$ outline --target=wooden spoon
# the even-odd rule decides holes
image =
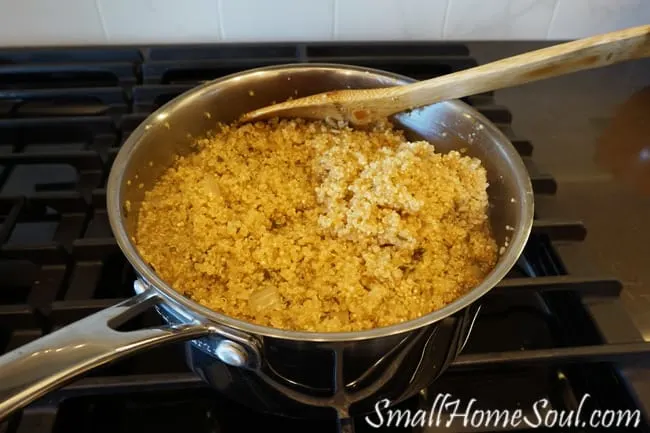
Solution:
[[[589,69],[605,66],[624,61],[650,56],[650,24],[578,40],[526,53],[435,78],[406,85],[372,89],[331,91],[272,105],[247,113],[240,118],[241,123],[277,117],[296,117],[345,121],[358,126],[375,122],[397,113],[414,109],[445,100],[454,99]]]

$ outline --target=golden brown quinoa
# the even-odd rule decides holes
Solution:
[[[209,308],[240,319],[277,328],[321,332],[354,331],[385,326],[420,317],[451,302],[479,283],[497,262],[497,246],[490,233],[486,211],[488,202],[486,173],[479,160],[455,153],[439,154],[429,142],[407,142],[401,131],[386,127],[368,131],[332,127],[318,121],[277,120],[234,127],[221,125],[211,137],[196,141],[197,152],[178,159],[145,195],[138,220],[136,244],[141,254],[172,287]]]

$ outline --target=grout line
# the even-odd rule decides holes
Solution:
[[[103,14],[103,10],[100,3],[100,0],[95,0],[96,11],[97,11],[104,36],[107,41],[110,41],[110,39]]]
[[[448,22],[450,6],[450,4],[452,0],[446,0],[446,6],[444,12],[444,17],[441,32],[440,39],[444,40],[446,37]]]
[[[547,29],[546,36],[546,40],[549,40],[550,36],[550,32],[553,24],[556,18],[558,12],[560,0],[555,0],[555,2],[552,14]]]
[[[225,40],[224,24],[223,19],[223,13],[222,0],[217,0],[217,9],[218,21],[217,19],[218,25],[218,37],[221,41]]]

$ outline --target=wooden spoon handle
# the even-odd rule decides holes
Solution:
[[[456,99],[485,92],[608,65],[624,61],[650,56],[650,25],[645,25],[591,37],[541,49],[432,79],[401,86],[358,90],[342,90],[309,96],[259,109],[242,116],[242,122],[271,116],[325,118],[344,120],[360,125],[384,118],[400,112],[433,104],[442,100]]]
[[[526,53],[465,70],[410,85],[384,89],[381,104],[385,115],[389,110],[392,114],[414,108],[429,105],[442,100],[454,99],[571,73],[600,67],[624,61],[650,56],[650,24],[578,40]]]

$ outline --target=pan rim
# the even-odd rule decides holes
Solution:
[[[107,184],[107,209],[109,222],[117,243],[131,265],[148,286],[199,320],[230,328],[248,334],[286,340],[312,342],[341,342],[367,340],[387,337],[420,329],[445,319],[473,304],[495,287],[507,274],[522,254],[532,229],[534,213],[534,198],[531,181],[522,159],[508,138],[491,122],[474,108],[459,100],[441,102],[473,115],[474,119],[482,123],[486,132],[495,138],[512,161],[510,165],[520,193],[517,202],[520,209],[522,223],[514,230],[508,247],[498,263],[482,282],[457,299],[439,309],[414,319],[389,326],[349,332],[315,332],[287,330],[260,325],[234,318],[212,310],[180,294],[158,276],[144,261],[126,232],[122,207],[122,183],[125,166],[147,129],[145,120],[131,133],[118,152],[111,168]],[[412,78],[378,69],[343,64],[321,63],[289,63],[250,69],[218,78],[195,87],[176,97],[150,114],[147,119],[154,118],[182,104],[190,103],[192,99],[223,85],[234,78],[260,73],[271,73],[286,70],[305,69],[338,70],[362,72],[389,79],[400,84],[415,82]]]

